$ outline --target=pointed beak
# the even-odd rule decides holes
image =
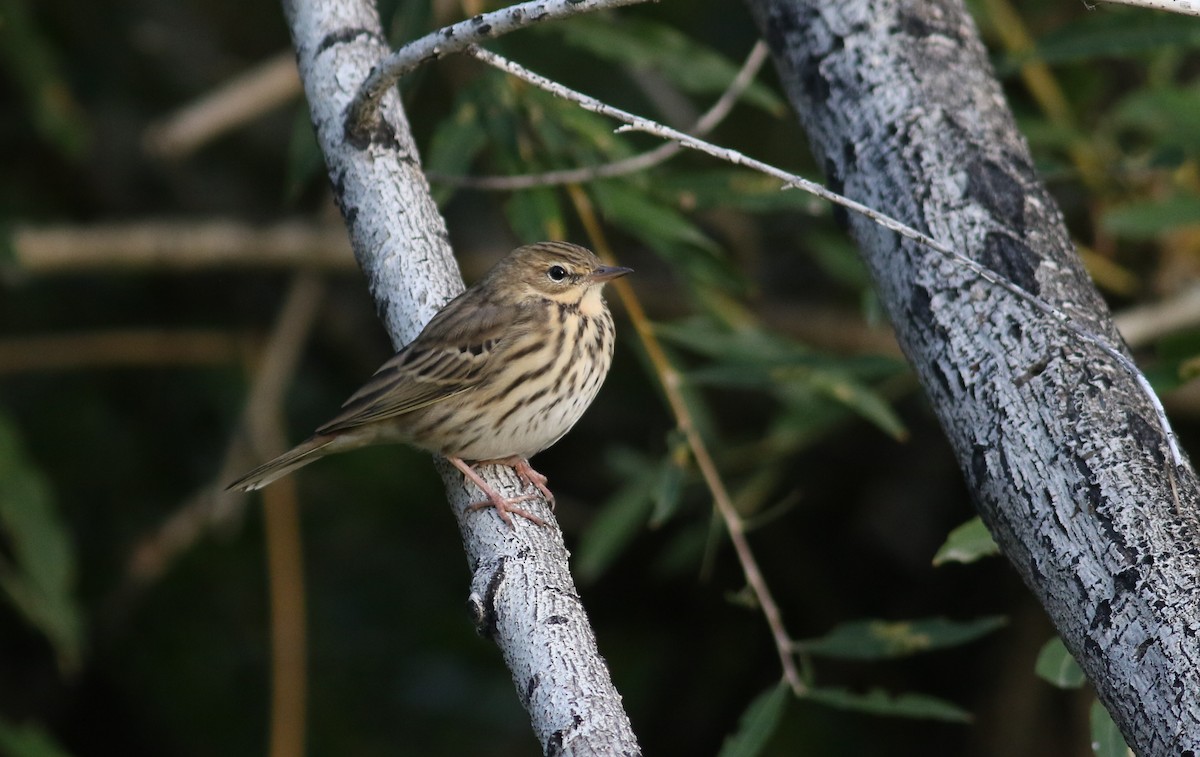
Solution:
[[[611,266],[604,266],[602,265],[593,270],[588,276],[589,281],[595,283],[603,283],[623,276],[633,272],[633,269],[627,267]]]

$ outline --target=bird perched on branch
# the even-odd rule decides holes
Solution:
[[[412,342],[401,349],[343,404],[343,412],[316,430],[309,439],[229,485],[229,489],[256,490],[325,455],[376,443],[401,442],[444,456],[484,493],[486,499],[471,505],[473,510],[491,506],[511,526],[510,512],[543,526],[542,520],[516,505],[536,495],[506,498],[485,482],[473,467],[496,463],[512,467],[525,486],[537,489],[553,504],[546,477],[531,468],[528,458],[554,444],[575,424],[594,399],[610,367],[614,345],[614,323],[600,291],[606,282],[632,272],[630,268],[606,266],[589,249],[562,242],[543,242],[514,249],[474,285],[443,307]]]

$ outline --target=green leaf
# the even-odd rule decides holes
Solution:
[[[434,131],[427,157],[427,167],[430,172],[453,176],[467,174],[477,156],[490,141],[480,118],[474,90],[467,90],[460,96],[453,113],[441,122]],[[443,184],[435,184],[435,196],[439,203],[444,202],[454,189]]]
[[[1091,746],[1096,757],[1135,757],[1133,750],[1128,746],[1110,714],[1099,700],[1094,700],[1090,709],[1090,724]]]
[[[673,27],[644,19],[622,18],[619,22],[609,18],[582,16],[549,28],[562,34],[566,43],[590,52],[598,57],[622,66],[656,70],[684,91],[697,94],[717,94],[727,89],[741,67],[710,48],[691,39]],[[783,101],[767,87],[755,81],[742,93],[741,99],[777,116],[784,112]]]
[[[78,668],[82,652],[82,616],[73,594],[75,582],[75,556],[64,525],[56,512],[47,481],[25,457],[16,431],[0,416],[0,530],[11,547],[13,562],[0,561],[0,587],[16,609],[48,638],[56,651],[60,667],[66,673]]]
[[[1181,226],[1200,223],[1200,196],[1189,194],[1176,194],[1160,200],[1149,200],[1135,202],[1109,210],[1102,219],[1102,226],[1111,233],[1130,239],[1148,240],[1153,239],[1168,231]]]
[[[969,643],[1005,625],[1006,619],[999,616],[989,616],[966,622],[957,622],[942,618],[894,622],[878,620],[857,621],[839,625],[823,637],[797,642],[797,649],[812,655],[846,659],[873,660],[905,657],[930,651]]]
[[[631,450],[619,449],[610,454],[609,465],[619,471],[626,482],[602,507],[582,536],[574,560],[576,574],[581,582],[589,582],[598,579],[634,538],[644,529],[652,507],[652,498],[659,474],[657,465]]]
[[[0,754],[10,757],[69,757],[69,753],[56,742],[41,726],[31,723],[19,725],[0,720]]]
[[[1156,153],[1156,161],[1160,163],[1177,163],[1184,157],[1183,150],[1194,152],[1200,149],[1200,88],[1189,87],[1160,86],[1135,90],[1118,103],[1112,110],[1111,118],[1114,126],[1120,129],[1147,136],[1151,141]]]
[[[947,563],[971,563],[983,558],[999,554],[999,548],[985,525],[979,517],[975,517],[952,530],[933,558],[933,566],[940,566]]]
[[[803,192],[781,190],[780,180],[759,173],[737,168],[663,172],[655,176],[652,189],[657,197],[686,212],[719,208],[733,208],[753,212],[792,211],[811,211],[817,201]],[[821,213],[825,212],[823,206],[817,205]]]
[[[1035,670],[1038,676],[1056,687],[1064,689],[1075,689],[1080,687],[1085,683],[1086,679],[1084,672],[1075,659],[1066,648],[1060,638],[1056,636],[1046,643],[1039,653],[1035,666]]]
[[[781,682],[759,694],[751,703],[741,716],[737,731],[726,738],[718,757],[754,757],[762,752],[777,728],[791,691],[785,681]]]
[[[896,439],[906,438],[907,431],[889,403],[862,380],[888,377],[908,368],[900,361],[879,356],[837,357],[822,355],[804,346],[761,330],[728,331],[714,328],[707,321],[690,321],[674,324],[659,324],[654,328],[665,338],[716,359],[714,364],[690,371],[686,374],[690,382],[748,388],[775,388],[784,404],[804,403],[812,393],[830,399],[862,416]]]
[[[782,371],[777,374],[780,381],[786,381],[793,376],[794,380],[805,381],[811,387],[848,408],[875,425],[896,440],[902,441],[907,438],[907,431],[899,417],[887,401],[871,388],[857,381],[842,371],[801,371],[791,372]]]
[[[16,113],[31,116],[39,137],[66,158],[76,160],[83,157],[92,139],[87,116],[80,107],[62,70],[59,54],[39,27],[34,9],[38,5],[27,0],[3,0],[0,4],[0,66],[5,72],[5,79],[15,87],[17,95],[25,101]],[[15,115],[11,103],[6,109],[10,119]]]
[[[1143,53],[1160,52],[1166,47],[1200,48],[1200,26],[1184,22],[1169,14],[1161,14],[1112,10],[1106,13],[1088,14],[1041,36],[1038,41],[1035,56],[1046,62],[1057,63],[1090,60],[1102,57],[1127,57]]]
[[[970,713],[947,701],[926,695],[914,693],[907,693],[893,696],[880,689],[873,689],[864,694],[857,693],[841,688],[821,688],[809,690],[802,698],[838,709],[855,711],[888,717],[897,717],[966,723],[973,719]]]
[[[517,192],[504,204],[506,216],[517,237],[527,244],[548,239],[562,239],[566,234],[566,226],[558,196],[552,188],[536,188]]]
[[[698,227],[682,214],[656,200],[650,193],[627,182],[613,181],[597,181],[589,185],[589,191],[606,220],[640,240],[669,262],[675,270],[683,273],[696,284],[726,291],[741,292],[747,287],[742,273],[726,259],[721,248]]]

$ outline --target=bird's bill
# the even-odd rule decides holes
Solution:
[[[599,266],[588,275],[588,279],[593,282],[606,282],[615,279],[633,272],[633,269],[627,267],[611,266]]]

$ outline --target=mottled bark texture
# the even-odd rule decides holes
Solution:
[[[285,7],[316,132],[359,265],[365,273],[387,329],[397,347],[409,342],[440,307],[464,288],[448,242],[445,224],[429,193],[406,118],[394,87],[380,98],[379,117],[368,131],[351,134],[344,128],[347,104],[373,68],[389,53],[374,4],[369,0],[285,0]],[[480,631],[499,645],[545,754],[638,754],[637,743],[594,637],[571,576],[561,534],[545,502],[538,500],[522,504],[552,525],[542,529],[518,517],[516,529],[504,525],[492,510],[468,511],[466,506],[481,495],[444,460],[438,467],[446,483],[447,494],[458,521],[473,578],[471,600]],[[509,468],[491,467],[480,472],[499,491],[513,497],[521,492],[521,485]],[[401,507],[437,506],[432,502],[398,502]],[[464,713],[464,727],[470,727],[471,713]]]
[[[932,250],[903,239],[855,214],[846,217],[899,336],[957,455],[981,515],[1007,556],[1042,603],[1130,743],[1141,755],[1191,754],[1200,744],[1200,561],[1196,477],[1188,465],[1175,470],[1151,406],[1131,376],[1100,349],[1081,342],[1033,306]],[[1035,174],[1027,146],[1017,130],[973,23],[958,0],[746,0],[774,54],[782,81],[832,188],[929,234],[1061,309],[1080,325],[1121,346],[1107,308],[1082,267],[1054,202]]]

